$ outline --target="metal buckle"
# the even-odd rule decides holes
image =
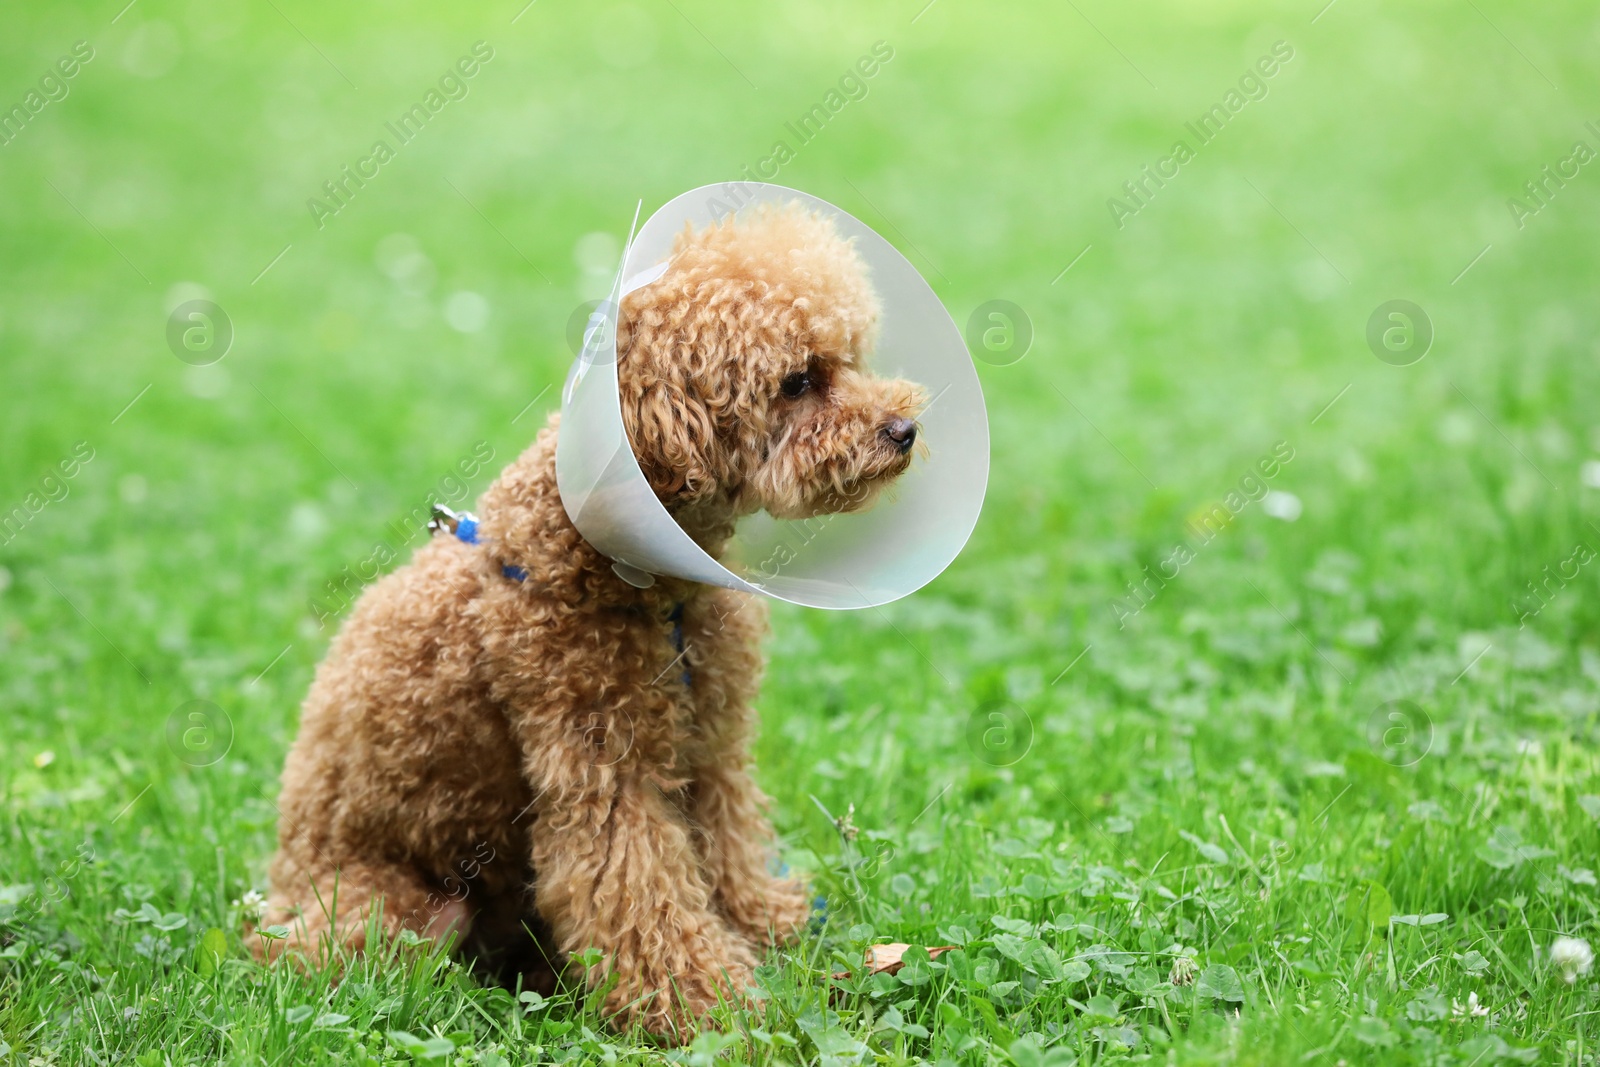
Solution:
[[[427,528],[431,535],[442,531],[447,531],[453,535],[456,531],[461,519],[461,515],[441,504],[434,504],[431,509],[431,517],[427,524]]]

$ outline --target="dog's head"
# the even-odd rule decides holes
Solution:
[[[759,211],[679,236],[667,274],[624,299],[618,332],[619,375],[624,421],[635,453],[654,490],[669,508],[724,504],[736,515],[763,509],[782,519],[861,509],[910,464],[917,441],[916,417],[927,401],[922,388],[908,381],[873,377],[866,368],[878,314],[876,297],[853,246],[838,235],[831,220],[792,207]]]

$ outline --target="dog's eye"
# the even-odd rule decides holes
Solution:
[[[813,385],[813,380],[810,372],[797,372],[784,378],[780,386],[781,393],[785,398],[794,399],[809,391]]]

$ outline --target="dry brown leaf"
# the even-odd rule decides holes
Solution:
[[[895,974],[904,966],[903,955],[911,946],[904,942],[869,946],[864,963],[869,975],[881,973]],[[947,945],[931,947],[925,949],[931,959],[962,946]],[[852,975],[848,970],[832,974],[834,979],[847,979]]]

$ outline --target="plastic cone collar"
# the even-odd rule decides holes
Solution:
[[[564,508],[586,541],[615,563],[618,574],[637,585],[649,585],[653,575],[670,575],[817,608],[854,609],[881,605],[909,595],[939,575],[967,543],[981,510],[989,468],[988,425],[980,384],[961,334],[929,285],[903,255],[872,229],[832,204],[798,191],[775,185],[739,182],[693,189],[662,205],[631,238],[610,297],[596,311],[566,382],[557,447],[557,477]],[[867,511],[782,521],[762,513],[742,519],[721,562],[703,550],[676,522],[647,483],[625,433],[618,385],[616,319],[623,297],[664,275],[675,240],[687,222],[697,230],[765,203],[777,206],[795,202],[831,219],[863,260],[882,307],[878,341],[867,365],[877,376],[906,378],[923,386],[932,400],[919,417],[919,437],[928,447]]]

